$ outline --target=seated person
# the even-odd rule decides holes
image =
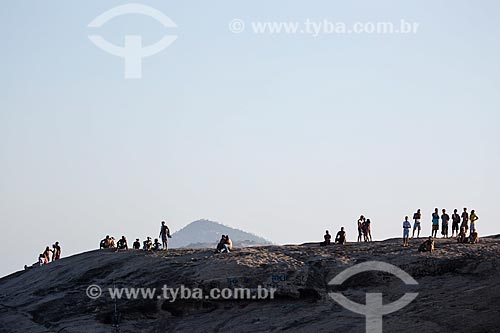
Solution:
[[[343,226],[341,229],[337,234],[335,239],[335,243],[341,244],[345,244],[346,242],[346,233]]]
[[[328,230],[326,230],[326,232],[324,236],[324,242],[322,242],[321,241],[320,246],[326,246],[331,244],[331,235],[330,235]]]
[[[225,239],[225,243],[223,245],[223,249],[221,251],[222,253],[226,252],[229,253],[232,248],[232,242],[228,235],[226,235]]]
[[[224,248],[224,246],[226,242],[226,235],[222,235],[220,240],[216,248],[216,253],[221,253]]]
[[[469,238],[469,242],[470,244],[474,244],[479,242],[479,239],[478,234],[476,230],[472,231],[471,232]]]
[[[155,251],[161,250],[161,247],[162,245],[157,238],[156,238],[153,243],[152,246],[152,250]]]
[[[117,245],[116,251],[121,250],[128,250],[128,246],[127,241],[125,237],[126,236],[122,236],[120,240],[118,240]]]
[[[110,237],[108,234],[104,239],[100,241],[100,249],[105,249],[110,247]]]
[[[136,239],[134,243],[133,244],[133,249],[135,250],[139,250],[140,248],[140,243],[139,239]]]
[[[38,260],[38,265],[41,266],[45,264],[46,264],[45,258],[44,254],[40,254]]]
[[[460,233],[458,234],[457,241],[459,243],[467,243],[467,240],[465,227],[462,226],[460,229]]]
[[[424,241],[419,247],[418,251],[421,252],[433,252],[434,250],[434,241],[432,238],[432,236],[429,236],[428,240]]]
[[[151,237],[147,237],[147,238],[143,243],[143,250],[147,251],[151,251],[152,249],[152,244]]]

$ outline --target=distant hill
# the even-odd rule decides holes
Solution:
[[[272,245],[272,243],[262,237],[212,221],[202,219],[193,222],[176,232],[172,234],[172,239],[169,240],[170,247],[175,248],[210,248],[215,246],[220,239],[222,234],[229,235],[235,247],[247,247],[268,245]]]

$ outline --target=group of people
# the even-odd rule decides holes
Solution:
[[[369,218],[368,219],[361,215],[357,222],[358,234],[357,242],[361,242],[363,238],[364,242],[372,241],[371,228],[371,222]]]
[[[342,245],[346,243],[346,233],[343,226],[341,228],[336,235],[334,242],[336,244],[340,244]],[[331,245],[331,236],[328,230],[326,230],[324,237],[324,241],[320,243],[320,246],[326,246]]]
[[[232,242],[228,235],[222,235],[220,240],[216,248],[216,253],[229,253],[232,249]]]
[[[476,223],[479,218],[474,210],[468,213],[467,208],[463,208],[463,211],[461,215],[458,214],[458,209],[454,209],[454,213],[450,217],[445,208],[441,210],[441,216],[439,213],[439,209],[437,207],[432,214],[432,230],[428,240],[425,241],[425,246],[421,245],[421,249],[429,249],[430,252],[434,247],[434,243],[433,238],[437,238],[437,234],[440,228],[440,220],[441,222],[441,234],[443,238],[449,238],[449,222],[452,222],[451,228],[452,230],[451,235],[452,239],[456,235],[458,243],[477,243],[479,239],[476,227]],[[413,233],[411,238],[414,238],[416,232],[419,239],[421,228],[421,220],[422,216],[420,208],[413,215],[414,224],[413,225]],[[407,215],[403,224],[403,246],[409,246],[409,233],[412,226]],[[469,236],[466,235],[469,230]]]
[[[30,266],[25,265],[24,268],[27,269],[48,264],[48,263],[53,262],[60,259],[61,257],[61,248],[59,244],[60,243],[56,241],[52,246],[52,250],[48,245],[45,249],[41,254],[39,254],[38,260]]]
[[[38,264],[40,266],[60,259],[61,257],[61,248],[59,244],[60,243],[56,241],[52,246],[52,250],[48,245],[45,249],[44,252],[39,255]]]
[[[170,230],[163,220],[162,220],[159,236],[162,239],[162,243],[160,243],[158,238],[154,238],[154,243],[149,236],[144,240],[142,245],[142,249],[146,251],[151,251],[168,250],[168,239],[172,237],[170,233]],[[100,249],[115,248],[116,251],[129,249],[126,237],[122,236],[116,243],[114,237],[107,235],[104,239],[100,241]],[[138,237],[133,244],[132,248],[135,250],[141,249],[141,243]]]

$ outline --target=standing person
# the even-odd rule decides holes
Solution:
[[[417,231],[417,238],[419,238],[419,236],[421,228],[421,211],[419,208],[415,214],[414,212],[413,218],[414,222],[412,238],[414,238],[416,229]]]
[[[44,263],[49,263],[50,261],[50,255],[52,251],[51,251],[49,246],[47,246],[43,253],[44,259]]]
[[[439,216],[439,211],[436,207],[434,213],[432,213],[432,238],[436,238],[437,237],[437,233],[439,229],[439,221],[440,217]]]
[[[55,244],[52,245],[52,251],[51,249],[52,255],[52,260],[51,260],[52,262],[56,260],[56,251]]]
[[[365,241],[372,241],[371,230],[371,220],[369,219],[367,219],[365,223],[366,237]]]
[[[161,224],[161,228],[159,236],[160,236],[162,240],[163,250],[167,250],[168,246],[168,238],[171,238],[170,231],[168,227],[167,225],[166,227],[165,221],[162,221]]]
[[[458,236],[459,231],[459,227],[460,221],[461,219],[457,209],[454,209],[454,213],[452,215],[452,233],[451,237],[455,236],[454,235],[455,232],[456,236]]]
[[[409,231],[411,228],[411,223],[408,221],[409,217],[407,216],[406,215],[405,220],[403,223],[403,246],[406,247],[409,245]]]
[[[469,219],[469,215],[467,211],[467,208],[464,208],[461,216],[462,218],[462,222],[460,227],[465,229],[465,232],[466,234],[469,228],[468,223]]]
[[[475,232],[476,230],[476,221],[479,219],[475,212],[475,210],[472,210],[470,216],[470,233]]]
[[[362,223],[361,227],[362,229],[363,241],[366,242],[367,242],[368,239],[367,234],[367,220],[366,220]]]
[[[61,247],[59,246],[59,242],[55,242],[55,244],[53,244],[53,254],[52,261],[54,261],[60,259],[61,255]]]
[[[357,242],[361,242],[362,241],[363,231],[363,225],[365,221],[365,217],[362,215],[361,215],[357,222],[358,230],[358,235]]]
[[[446,212],[446,209],[442,209],[441,222],[442,220],[442,230],[441,232],[443,236],[443,238],[448,238],[448,229],[450,217],[449,216]]]
[[[135,250],[139,250],[141,245],[140,242],[139,238],[138,240],[137,238],[133,244],[133,249]]]

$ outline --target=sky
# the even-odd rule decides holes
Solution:
[[[96,248],[106,234],[134,239],[157,235],[161,219],[175,232],[194,220],[205,218],[263,236],[278,245],[322,240],[325,229],[334,233],[345,225],[349,241],[356,239],[356,220],[362,213],[371,219],[373,237],[378,240],[401,236],[404,217],[422,208],[424,235],[430,234],[432,209],[474,208],[480,218],[477,225],[480,235],[499,234],[497,211],[500,189],[500,93],[500,4],[496,1],[246,1],[141,1],[167,15],[178,27],[166,27],[153,18],[138,14],[119,15],[96,29],[87,25],[105,11],[128,1],[7,1],[2,2],[0,26],[3,33],[0,61],[0,227],[6,254],[0,268],[0,277],[32,264],[47,245],[60,241],[63,257]],[[416,34],[289,34],[253,33],[251,22],[303,22],[307,19],[320,22],[419,22]],[[124,79],[124,59],[102,51],[88,39],[98,33],[111,43],[123,46],[125,35],[141,35],[143,45],[153,44],[168,34],[178,38],[163,51],[142,60],[142,78]],[[228,29],[233,18],[245,21],[245,31],[235,34]]]

